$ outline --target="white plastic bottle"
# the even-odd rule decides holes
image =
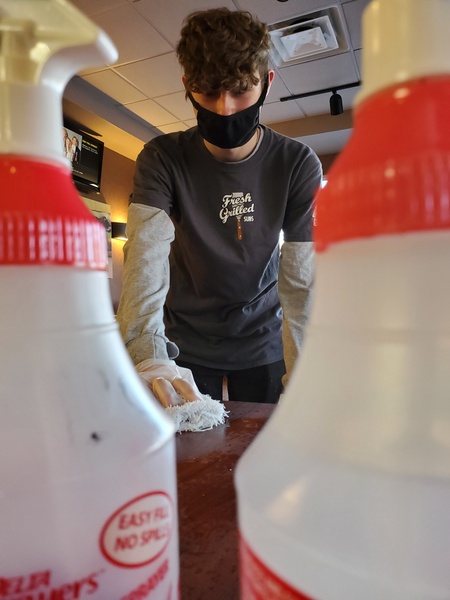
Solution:
[[[357,100],[353,135],[331,170],[328,185],[319,193],[317,209],[317,251],[315,299],[304,350],[287,391],[269,422],[238,463],[236,479],[241,547],[241,600],[447,600],[450,596],[450,81],[449,0],[372,0],[363,16],[363,89]]]
[[[5,600],[137,600],[175,600],[179,598],[179,570],[174,426],[138,377],[121,340],[113,315],[106,270],[107,262],[105,229],[87,210],[75,191],[69,163],[62,156],[62,91],[69,78],[84,66],[114,61],[117,53],[108,38],[65,0],[0,0],[0,597]]]

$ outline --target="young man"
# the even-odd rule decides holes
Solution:
[[[128,221],[122,296],[117,316],[127,348],[139,370],[163,405],[197,397],[200,392],[221,400],[223,380],[226,376],[230,401],[277,402],[298,355],[309,310],[313,272],[312,224],[313,199],[321,180],[321,164],[312,150],[259,124],[259,112],[275,76],[269,65],[270,38],[266,26],[246,12],[213,9],[191,14],[185,21],[176,53],[183,70],[183,82],[199,125],[185,132],[163,135],[148,142],[138,157]],[[281,230],[285,235],[280,257],[279,239]]]

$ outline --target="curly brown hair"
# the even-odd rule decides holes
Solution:
[[[184,72],[187,90],[193,92],[210,93],[221,88],[245,91],[267,77],[269,61],[270,38],[267,25],[261,22],[246,11],[231,11],[226,8],[220,8],[195,12],[187,16],[184,22],[176,51],[179,62]]]

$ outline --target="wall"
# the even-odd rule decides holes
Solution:
[[[132,184],[135,162],[105,147],[104,153],[101,186],[101,191],[107,204],[111,207],[111,221],[122,222],[127,222],[127,215],[129,196],[132,190]],[[124,242],[112,239],[113,277],[110,281],[110,287],[112,301],[115,311],[119,302],[122,284],[123,258],[123,248]]]
[[[324,175],[326,176],[331,167],[334,162],[334,161],[338,155],[336,154],[328,154],[326,155],[322,155],[319,157],[321,161]]]

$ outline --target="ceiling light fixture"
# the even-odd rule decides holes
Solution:
[[[343,113],[343,104],[342,97],[335,91],[337,90],[333,90],[329,101],[330,111],[331,116],[335,116]]]
[[[343,105],[342,98],[337,92],[340,90],[353,88],[361,86],[361,80],[353,83],[319,90],[317,91],[299,94],[294,94],[290,96],[280,98],[280,101],[283,102],[297,99],[310,97],[315,95],[326,94],[331,93],[330,104],[330,114],[334,116],[337,115],[342,114],[343,110]]]

